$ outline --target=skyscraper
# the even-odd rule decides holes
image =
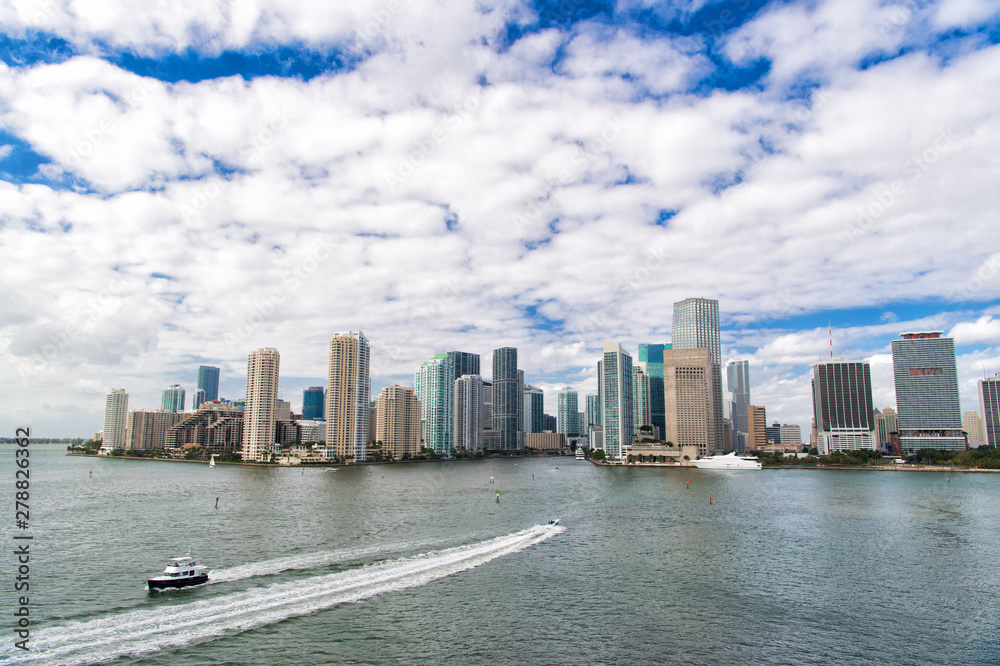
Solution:
[[[220,368],[213,366],[199,365],[197,380],[197,389],[203,390],[205,394],[203,402],[218,400],[219,394],[219,386]],[[200,403],[193,406],[197,409]]]
[[[710,373],[709,381],[710,413],[708,444],[710,451],[724,451],[732,448],[732,443],[724,443],[722,424],[723,418],[719,310],[718,300],[701,298],[689,298],[674,304],[672,330],[672,350],[707,349],[709,353]]]
[[[780,427],[780,440],[783,445],[798,445],[802,443],[801,429],[799,425],[791,424],[782,424]]]
[[[451,456],[453,424],[454,392],[454,371],[452,358],[446,353],[442,353],[423,363],[415,374],[414,382],[417,396],[421,403],[422,415],[422,434],[425,447],[433,449],[438,455]]]
[[[542,389],[533,386],[527,385],[524,389],[523,405],[525,433],[538,433],[543,432],[544,428],[544,393]]]
[[[700,456],[706,456],[711,450],[711,364],[708,350],[704,348],[690,349],[679,349],[675,348],[664,351],[663,359],[665,412],[666,429],[662,436],[665,442],[670,442],[679,447],[696,445]]]
[[[484,451],[484,442],[483,397],[484,384],[480,374],[462,376],[454,382],[453,429],[453,445],[456,451],[464,451],[468,453],[478,453]]]
[[[161,398],[161,409],[170,412],[180,412],[184,410],[185,398],[185,390],[177,384],[173,384],[163,390]]]
[[[325,389],[321,386],[313,386],[303,390],[303,420],[324,420],[325,416]]]
[[[366,449],[369,436],[370,348],[368,340],[361,331],[335,332],[330,341],[328,380],[325,415],[327,424],[327,447],[332,449],[335,456],[358,462],[366,460]]]
[[[954,339],[942,337],[941,331],[900,333],[901,338],[891,343],[897,405],[900,447],[902,451],[914,451],[924,448],[964,450],[967,445],[962,426],[954,344]]]
[[[557,393],[557,432],[572,435],[576,435],[581,434],[577,423],[578,405],[578,393],[567,386]]]
[[[664,351],[671,349],[673,345],[669,344],[639,344],[637,361],[645,363],[645,371],[649,378],[649,399],[651,424],[659,428],[660,438],[666,430],[665,417],[665,409],[663,359]]]
[[[192,406],[192,410],[197,410],[203,403],[207,402],[206,396],[206,392],[202,389],[198,388],[195,392],[193,397]]]
[[[1000,372],[994,377],[978,381],[978,388],[985,440],[989,445],[995,447],[1000,445]]]
[[[278,350],[273,348],[262,348],[255,352],[250,352],[248,359],[246,401],[244,410],[243,447],[242,460],[261,462],[267,462],[275,437],[276,416],[275,408],[278,397],[280,356]]]
[[[602,360],[599,366],[602,374],[599,378],[599,384],[601,388],[604,448],[605,453],[608,457],[621,460],[625,454],[625,447],[633,442],[633,398],[632,394],[633,382],[632,358],[618,342],[604,342]]]
[[[750,393],[749,364],[747,360],[734,360],[727,365],[727,383],[728,389],[732,396],[730,412],[733,423],[734,439],[733,446],[734,450],[741,452],[745,449],[749,431],[749,425],[747,419],[748,412],[747,408],[751,403]]]
[[[646,363],[640,361],[633,365],[633,427],[636,432],[641,426],[652,426],[651,409],[651,384],[652,378],[646,373]],[[658,436],[662,436],[661,430]]]
[[[877,447],[872,399],[870,368],[867,362],[836,359],[819,363],[814,366],[812,385],[817,436],[817,447],[820,455],[829,455],[838,451],[863,450],[875,450]]]
[[[382,443],[383,454],[393,459],[407,458],[419,453],[420,446],[421,416],[420,402],[414,389],[397,385],[383,387],[377,402],[376,413],[375,440]]]
[[[971,447],[973,442],[977,442],[981,444],[987,442],[983,421],[978,411],[963,411],[963,429],[966,433]]]
[[[519,449],[518,435],[519,389],[517,362],[517,348],[505,347],[493,351],[492,403],[493,407],[493,430],[498,432],[498,446],[501,451],[514,451]]]
[[[880,412],[876,408],[874,418],[876,443],[882,449],[891,443],[891,433],[898,433],[898,422],[896,410],[890,407],[887,407]]]
[[[762,449],[766,447],[766,410],[764,406],[749,405],[747,409],[748,415],[748,425],[749,431],[747,441],[747,449]]]
[[[458,379],[464,375],[480,375],[480,355],[475,353],[456,351],[450,351],[446,354],[451,358],[454,369],[454,376],[453,381]]]
[[[112,389],[106,397],[106,408],[102,438],[102,449],[116,449],[125,448],[126,440],[129,396],[125,389]]]
[[[592,392],[587,394],[586,399],[586,411],[585,432],[580,435],[589,435],[590,428],[595,427],[601,427],[602,422],[599,398],[597,392]]]

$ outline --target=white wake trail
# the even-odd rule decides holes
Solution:
[[[564,531],[563,527],[536,526],[523,531],[477,543],[375,564],[347,571],[255,588],[180,605],[165,606],[146,610],[135,610],[87,621],[40,629],[28,655],[18,655],[22,662],[48,663],[73,665],[108,661],[124,655],[137,655],[190,645],[234,634],[345,603],[368,598],[379,594],[418,586],[480,565],[507,554],[522,550]]]

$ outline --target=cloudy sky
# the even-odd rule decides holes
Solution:
[[[373,395],[387,383],[411,384],[415,367],[435,353],[453,349],[480,352],[488,376],[492,348],[515,345],[528,382],[546,388],[550,413],[558,386],[593,390],[602,340],[617,340],[634,353],[640,342],[669,342],[673,302],[696,295],[721,301],[723,357],[750,359],[753,402],[767,406],[768,419],[810,425],[810,365],[829,355],[828,321],[835,355],[872,361],[876,406],[894,405],[889,342],[904,330],[942,330],[956,338],[964,410],[976,408],[975,379],[1000,371],[1000,14],[996,1],[964,0],[650,2],[379,0],[332,3],[244,0],[133,3],[84,0],[8,0],[0,4],[0,269],[1,435],[27,424],[36,436],[85,437],[102,428],[105,393],[126,387],[132,408],[158,408],[162,387],[177,382],[193,392],[198,364],[221,365],[223,396],[244,396],[247,352],[268,345],[281,351],[282,393],[298,410],[303,387],[324,382],[329,337],[336,331],[362,329],[371,340]]]

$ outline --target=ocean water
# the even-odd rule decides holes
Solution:
[[[720,471],[602,468],[570,458],[497,460],[324,469],[263,468],[67,457],[60,446],[33,445],[31,462],[31,652],[13,648],[13,556],[1,556],[4,624],[0,660],[38,664],[362,664],[407,663],[504,664],[749,663],[760,664],[1000,664],[1000,475],[802,470]],[[150,594],[144,580],[188,550],[212,568],[210,585]],[[0,451],[11,512],[3,525],[4,552],[13,551],[13,454],[9,446]],[[562,519],[555,530],[542,527],[552,517]]]

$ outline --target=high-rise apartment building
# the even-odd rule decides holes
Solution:
[[[171,450],[179,449],[189,444],[195,444],[203,447],[210,453],[239,453],[242,449],[244,441],[245,412],[219,402],[207,402],[193,414],[179,415],[184,417],[166,429],[164,448]]]
[[[963,429],[966,433],[971,447],[973,442],[978,442],[977,446],[987,442],[983,421],[978,411],[963,411]]]
[[[124,448],[126,444],[128,409],[128,394],[125,389],[112,389],[106,397],[106,408],[101,448],[107,450]]]
[[[661,438],[666,429],[665,418],[665,406],[663,360],[664,351],[672,348],[672,344],[639,344],[637,361],[645,364],[645,371],[649,379],[649,389],[650,423],[658,428]]]
[[[453,445],[455,450],[470,453],[478,453],[484,451],[485,441],[484,435],[486,428],[483,420],[484,388],[484,382],[479,374],[462,376],[454,382],[453,429]]]
[[[621,460],[625,455],[625,447],[633,442],[633,381],[632,358],[618,342],[604,342],[602,360],[599,366],[601,373],[599,380],[602,408],[603,441],[605,454],[611,458]]]
[[[137,410],[129,413],[127,442],[124,448],[141,450],[154,449],[164,449],[166,445],[166,435],[169,428],[182,421],[188,415],[162,410],[151,411]]]
[[[524,425],[525,434],[543,432],[544,428],[543,418],[544,414],[544,393],[542,389],[528,385],[524,387],[523,401]]]
[[[185,390],[177,384],[173,384],[162,391],[161,402],[161,410],[172,412],[180,412],[184,410],[185,400]]]
[[[887,406],[884,410],[880,411],[876,409],[874,414],[876,444],[880,448],[886,448],[891,442],[891,437],[893,433],[898,433],[898,422],[896,410]]]
[[[397,460],[416,455],[420,450],[421,428],[421,404],[414,389],[397,385],[383,387],[376,404],[376,412],[375,441],[381,442],[384,455]]]
[[[334,456],[358,462],[366,460],[366,448],[369,437],[370,355],[369,341],[361,331],[336,332],[331,339],[329,350],[328,380],[325,413],[327,425],[327,449],[332,451]]]
[[[708,441],[709,451],[724,451],[732,448],[732,442],[724,443],[722,426],[724,415],[722,399],[720,332],[719,304],[717,300],[701,298],[689,298],[674,304],[672,328],[672,350],[681,350],[706,349],[709,353],[710,372],[709,381],[710,415]]]
[[[200,365],[197,377],[197,389],[205,392],[202,402],[219,400],[219,388],[220,368],[213,366]],[[197,403],[192,407],[196,410],[201,403]]]
[[[749,372],[749,364],[747,360],[738,359],[730,362],[727,366],[727,387],[732,396],[730,411],[733,427],[733,448],[740,453],[745,449],[749,431],[747,417],[748,413],[747,408],[751,404]]]
[[[518,422],[520,410],[520,387],[517,364],[517,348],[505,347],[493,350],[493,373],[492,386],[493,428],[498,434],[498,446],[500,451],[517,451],[520,447]]]
[[[452,358],[446,353],[442,353],[423,363],[415,374],[414,380],[417,396],[421,403],[422,415],[422,435],[425,447],[432,449],[438,454],[444,456],[452,456],[453,409],[454,405],[454,372]]]
[[[700,456],[708,455],[712,451],[711,424],[711,380],[712,366],[709,352],[706,348],[690,349],[676,349],[664,350],[663,360],[666,431],[662,435],[663,440],[679,447],[696,445]]]
[[[452,360],[454,371],[454,376],[453,381],[458,379],[464,375],[480,375],[480,355],[475,353],[456,351],[450,351],[446,353]]]
[[[651,377],[646,371],[647,363],[640,361],[633,364],[633,428],[637,433],[640,427],[652,425],[651,402]]]
[[[580,429],[577,422],[578,414],[578,393],[567,386],[558,392],[557,397],[557,432],[569,435],[576,435],[580,434]]]
[[[601,427],[602,422],[599,398],[597,392],[587,393],[586,399],[585,418],[585,428],[586,432],[581,434],[589,434],[590,428],[597,427]]]
[[[749,405],[747,409],[748,415],[748,428],[747,449],[763,449],[767,446],[766,431],[766,410],[764,406]]]
[[[891,343],[898,418],[900,449],[905,452],[928,448],[951,450],[964,450],[967,446],[962,424],[954,344],[953,338],[941,337],[942,331],[901,333],[901,338]]]
[[[812,383],[814,414],[817,432],[817,447],[820,455],[829,455],[837,451],[872,450],[877,449],[869,363],[862,361],[846,361],[841,358],[815,364]]]
[[[325,389],[321,386],[313,386],[303,390],[303,411],[302,416],[303,420],[325,420]]]
[[[277,419],[275,408],[278,397],[280,356],[278,350],[273,348],[262,348],[255,352],[250,352],[248,359],[246,399],[244,411],[243,445],[242,458],[247,461],[266,462],[269,458],[271,448],[275,441],[275,431]]]
[[[192,410],[197,410],[203,403],[207,402],[206,396],[206,392],[202,389],[198,388],[195,392],[193,396],[192,406]]]
[[[978,388],[985,440],[991,446],[1000,446],[1000,372],[994,377],[978,381]]]

